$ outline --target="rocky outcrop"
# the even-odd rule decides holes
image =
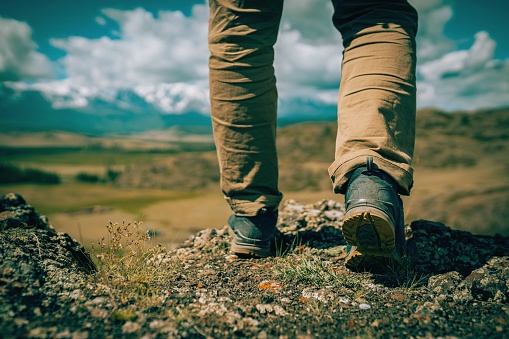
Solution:
[[[46,217],[35,212],[33,207],[27,204],[20,195],[8,194],[0,198],[0,324],[18,324],[16,332],[12,326],[2,326],[3,332],[0,336],[5,337],[20,335],[24,333],[23,329],[30,327],[33,320],[43,315],[47,316],[57,309],[69,309],[83,293],[89,274],[95,271],[95,266],[83,247],[66,234],[56,232],[48,222]]]
[[[282,206],[278,224],[277,258],[246,260],[229,254],[229,237],[226,229],[207,229],[197,233],[176,249],[158,251],[156,256],[147,258],[146,265],[158,265],[159,270],[172,270],[165,280],[150,280],[150,292],[145,299],[132,299],[133,295],[147,293],[149,283],[137,282],[139,291],[114,291],[119,285],[109,285],[113,280],[101,280],[95,273],[97,269],[82,246],[65,234],[56,232],[45,217],[39,214],[18,195],[9,194],[0,198],[0,337],[75,338],[130,337],[162,338],[173,337],[257,337],[262,338],[330,336],[367,337],[505,337],[509,330],[509,236],[477,236],[422,219],[407,226],[408,252],[404,268],[394,268],[386,274],[352,273],[344,268],[345,243],[340,230],[345,212],[342,204],[326,200],[306,205],[289,200]],[[129,275],[121,286],[129,286]]]
[[[426,274],[438,274],[452,271],[456,271],[465,276],[469,275],[474,269],[479,268],[488,262],[489,258],[509,255],[509,237],[505,237],[498,234],[491,236],[486,236],[474,235],[469,232],[452,229],[440,223],[423,220],[413,221],[410,227],[411,231],[410,238],[408,242],[408,246],[413,263],[417,270]]]

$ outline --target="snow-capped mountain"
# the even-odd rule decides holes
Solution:
[[[0,131],[20,130],[24,131],[47,130],[63,130],[90,133],[125,132],[134,132],[155,129],[162,129],[176,124],[185,125],[210,125],[210,119],[207,114],[208,108],[208,97],[198,87],[186,86],[175,84],[164,84],[160,86],[148,86],[131,89],[102,89],[90,87],[67,86],[63,81],[59,84],[40,84],[29,85],[16,83],[0,85]]]

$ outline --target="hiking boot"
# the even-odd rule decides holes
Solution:
[[[263,208],[255,217],[248,217],[232,215],[228,218],[229,232],[232,237],[231,248],[231,252],[241,256],[262,258],[267,257],[271,254],[271,247],[276,231],[276,226],[278,214],[278,210],[270,210]]]
[[[385,265],[393,259],[399,260],[400,254],[405,248],[403,204],[397,192],[397,185],[393,179],[374,165],[372,157],[368,157],[366,165],[355,170],[352,175],[345,194],[346,212],[345,219],[342,226],[342,233],[348,245],[345,264],[348,268],[357,270],[362,269],[371,269]]]

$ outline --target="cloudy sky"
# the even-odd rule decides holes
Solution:
[[[164,113],[179,114],[193,111],[209,115],[207,70],[208,48],[206,43],[208,11],[205,1],[195,0],[46,0],[0,1],[0,82],[19,91],[30,89],[40,91],[56,107],[86,107],[95,98],[118,100],[118,91],[129,92]],[[434,106],[448,110],[471,110],[479,108],[509,106],[509,40],[507,30],[509,2],[501,0],[412,0],[412,4],[418,9],[420,16],[418,43],[418,107]],[[341,51],[341,38],[331,24],[332,7],[328,0],[286,0],[284,16],[276,49],[276,66],[280,96],[280,114],[285,117],[296,113],[312,115],[329,114],[335,111],[340,75]]]

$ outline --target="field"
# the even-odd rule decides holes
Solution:
[[[35,168],[55,173],[61,177],[63,183],[56,185],[22,184],[0,185],[0,194],[18,192],[40,212],[47,215],[57,230],[66,232],[88,247],[106,234],[106,225],[109,221],[118,222],[143,221],[143,226],[155,236],[155,241],[166,245],[179,243],[198,230],[210,227],[221,228],[230,213],[219,189],[217,164],[211,135],[172,130],[132,135],[94,137],[61,132],[27,133],[9,133],[0,135],[0,161],[24,168]],[[502,233],[509,236],[509,228],[504,220],[509,219],[509,171],[508,142],[507,109],[492,113],[445,115],[439,112],[420,112],[415,161],[415,184],[411,197],[405,197],[406,223],[419,218],[443,222],[452,227],[482,234]],[[335,129],[335,123],[305,123],[281,128],[278,136],[281,170],[281,188],[286,198],[305,203],[315,202],[321,199],[333,199],[342,202],[343,196],[333,195],[326,170],[333,158]],[[75,178],[80,173],[93,174],[102,180],[94,183],[81,182]],[[107,181],[108,170],[118,171],[119,177]],[[478,118],[479,114],[485,114],[486,119]]]
[[[22,184],[0,185],[0,193],[15,192],[20,194],[42,213],[48,215],[53,226],[59,231],[66,232],[88,246],[107,234],[105,226],[109,221],[118,222],[143,221],[146,228],[152,230],[158,241],[163,243],[180,242],[196,231],[208,226],[198,220],[195,224],[188,220],[186,224],[179,223],[179,216],[186,215],[189,211],[182,210],[182,202],[187,205],[189,200],[198,197],[198,193],[178,190],[156,189],[123,188],[111,183],[84,183],[76,180],[76,176],[81,173],[105,177],[108,170],[122,171],[128,168],[170,157],[174,154],[213,150],[211,135],[181,135],[172,131],[163,134],[158,132],[133,136],[94,137],[63,132],[25,133],[12,133],[0,135],[0,154],[2,161],[23,168],[35,168],[57,174],[62,178],[62,184],[56,185]],[[180,212],[176,214],[172,207],[178,200]],[[161,206],[162,210],[154,209],[153,205]],[[149,216],[144,210],[151,206]]]
[[[186,136],[186,144],[181,140],[171,140],[163,142],[146,137],[143,143],[133,143],[140,137],[125,138],[98,138],[62,132],[47,133],[23,133],[3,134],[0,138],[3,144],[0,148],[1,161],[24,168],[35,168],[58,174],[62,179],[62,184],[56,185],[24,184],[0,185],[0,194],[11,192],[19,193],[40,212],[47,215],[55,228],[59,231],[66,232],[88,247],[107,234],[106,227],[110,220],[117,223],[140,221],[155,237],[154,241],[166,244],[178,244],[199,230],[210,227],[222,227],[230,213],[216,182],[212,184],[208,190],[202,190],[121,187],[113,183],[84,183],[76,181],[76,175],[83,172],[103,176],[110,167],[120,171],[131,168],[139,168],[145,165],[178,158],[190,154],[215,159],[215,154],[207,150],[212,148],[211,136]],[[297,193],[291,197],[303,201],[310,202],[334,196],[330,193],[324,197],[320,191],[311,193]],[[188,183],[192,179],[187,180],[180,178]]]

